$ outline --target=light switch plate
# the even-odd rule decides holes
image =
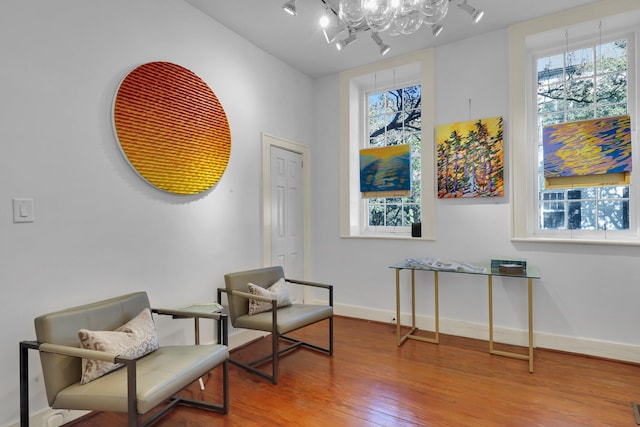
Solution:
[[[13,198],[13,219],[14,223],[34,222],[34,203],[33,199],[17,198]]]

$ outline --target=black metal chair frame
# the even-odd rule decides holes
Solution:
[[[229,376],[228,372],[229,358],[219,365],[222,369],[222,395],[223,399],[222,403],[213,403],[182,397],[173,396],[167,399],[167,403],[162,409],[143,421],[143,415],[138,413],[136,400],[137,392],[136,369],[137,359],[118,356],[114,359],[114,363],[123,363],[127,373],[128,427],[146,427],[152,425],[167,413],[179,405],[192,407],[219,413],[227,414],[229,409]],[[34,341],[21,341],[19,345],[20,403],[20,427],[29,427],[29,381],[28,351],[33,350],[68,355],[66,356],[82,357],[74,352],[78,348],[51,344],[45,344]],[[228,334],[227,315],[223,313],[218,313],[218,337],[222,337],[222,344],[228,346]],[[164,311],[153,309],[154,313],[161,314],[176,315],[169,310]]]
[[[273,305],[271,310],[272,316],[271,339],[272,348],[271,353],[246,363],[235,360],[230,357],[229,362],[245,369],[271,381],[275,385],[278,379],[278,367],[279,357],[300,347],[303,347],[330,355],[333,355],[333,316],[319,321],[307,324],[300,328],[290,331],[286,334],[279,334],[277,326],[278,311],[277,306],[277,300],[273,300],[263,299]],[[329,347],[324,347],[288,336],[287,334],[319,322],[328,320],[329,324]],[[323,288],[329,290],[329,306],[333,307],[333,286],[324,284],[292,279],[285,279],[290,283]],[[243,292],[229,290],[225,288],[218,288],[217,293],[217,299],[218,303],[222,304],[222,293],[228,294],[241,297],[248,299],[262,299],[254,295]],[[261,365],[270,361],[272,362],[272,371],[270,374],[265,371],[257,368]],[[279,349],[279,340],[284,340],[292,344]]]

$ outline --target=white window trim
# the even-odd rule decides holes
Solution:
[[[435,81],[435,53],[433,48],[342,72],[339,77],[339,112],[340,164],[340,238],[385,238],[435,240],[435,193],[434,172],[435,162],[434,153]],[[420,71],[419,83],[422,87],[422,152],[421,165],[422,175],[421,203],[422,237],[413,239],[407,229],[397,233],[386,231],[378,234],[366,233],[362,230],[362,203],[359,188],[359,150],[363,145],[359,142],[364,140],[365,125],[360,112],[364,98],[360,96],[362,89],[357,86],[358,79],[388,70],[410,66],[412,64],[418,64]],[[404,83],[405,79],[397,82]]]
[[[532,56],[527,47],[527,38],[551,31],[562,31],[566,28],[588,22],[602,20],[615,15],[640,11],[640,3],[636,0],[604,0],[599,2],[518,24],[509,28],[509,98],[510,122],[509,131],[511,192],[511,239],[516,241],[635,245],[640,245],[640,237],[636,234],[623,236],[617,233],[606,233],[603,238],[592,238],[588,234],[572,233],[565,237],[536,234],[537,204],[532,194],[536,190],[537,170],[532,170],[528,157],[538,154],[533,152],[536,144],[530,143],[538,136],[529,134],[527,124],[533,116],[531,109],[534,104],[530,87],[532,79]],[[637,129],[638,116],[635,106],[629,106],[632,117],[632,140],[637,141],[638,134]],[[634,171],[638,169],[638,152],[636,151],[633,162]],[[629,81],[638,77],[638,70],[636,66],[636,76],[629,76]],[[631,86],[629,90],[635,90],[635,86]]]
[[[629,201],[630,218],[629,219],[629,230],[553,230],[537,229],[539,217],[529,218],[534,222],[529,225],[536,237],[548,238],[576,239],[600,241],[610,239],[609,234],[616,240],[627,240],[632,241],[638,239],[638,230],[637,215],[633,215],[638,211],[638,201],[640,197],[640,186],[630,185],[629,190],[630,194]],[[635,58],[636,47],[635,34],[627,27],[620,31],[617,26],[614,30],[601,37],[593,34],[594,26],[591,22],[589,37],[568,43],[570,51],[586,48],[590,48],[600,43],[604,44],[621,39],[627,39],[627,54],[629,66],[627,76],[627,96],[628,100],[627,109],[631,117],[638,117],[635,113],[638,100],[634,76],[638,73]],[[537,92],[536,75],[537,71],[536,66],[537,60],[548,55],[550,51],[546,49],[537,49],[532,46],[531,63],[529,78],[532,97]],[[529,119],[530,141],[537,140],[538,136],[536,123],[538,119],[537,111],[531,108],[531,115]],[[539,191],[537,169],[533,175],[535,189],[532,197],[537,199],[532,203],[536,204]],[[640,178],[640,172],[636,166],[631,173],[631,183],[638,182]],[[536,163],[537,157],[537,145],[532,143],[532,152],[536,153],[529,158],[529,162]],[[634,159],[638,154],[640,146],[634,139]],[[568,36],[571,38],[571,29]],[[554,53],[559,52],[555,48]]]

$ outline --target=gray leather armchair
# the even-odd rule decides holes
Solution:
[[[324,305],[295,303],[284,307],[277,307],[277,300],[263,297],[249,293],[248,284],[251,283],[266,289],[280,279],[285,277],[283,267],[276,266],[225,274],[225,288],[219,288],[217,292],[218,303],[222,303],[222,293],[226,293],[228,300],[228,309],[231,322],[235,328],[257,330],[271,333],[272,346],[271,353],[247,363],[230,358],[230,362],[272,381],[273,385],[278,383],[278,359],[280,355],[299,347],[304,347],[333,355],[333,285],[324,284],[292,279],[284,279],[288,282],[328,290],[328,304]],[[328,346],[324,347],[290,337],[288,333],[324,320],[328,320]],[[271,310],[253,315],[249,314],[249,299],[262,301],[271,304]],[[269,373],[257,367],[268,361],[272,361],[272,371]],[[279,345],[280,340],[287,341],[288,345],[280,349]]]
[[[36,341],[21,341],[20,346],[20,415],[22,427],[29,427],[29,382],[28,349],[39,350],[48,404],[55,409],[63,409],[118,412],[128,413],[128,426],[148,426],[177,405],[185,405],[227,414],[229,404],[227,328],[227,315],[220,313],[195,313],[187,311],[167,309],[151,309],[146,292],[138,292],[118,297],[43,315],[35,319]],[[133,319],[148,307],[155,314],[171,315],[175,318],[198,317],[210,318],[218,321],[219,343],[204,345],[159,346],[157,350],[139,358],[129,357],[104,351],[81,348],[78,335],[79,329],[90,329],[94,331],[112,331]],[[220,404],[195,400],[175,396],[183,389],[218,366],[222,369],[222,400]],[[121,364],[125,366],[109,372],[85,384],[81,383],[83,358]],[[145,414],[163,403],[163,408],[145,419]],[[149,312],[147,320],[152,320]]]

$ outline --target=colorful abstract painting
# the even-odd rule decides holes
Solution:
[[[438,198],[458,198],[497,197],[504,196],[504,161],[503,118],[499,116],[471,121],[454,123],[438,126],[436,130]]]
[[[406,144],[383,147],[364,149],[360,150],[360,191],[366,195],[369,193],[392,192],[409,192],[411,188],[411,159],[410,146]],[[380,195],[369,195],[375,197]]]
[[[630,172],[632,167],[631,154],[630,116],[627,115],[545,126],[543,131],[544,169],[545,178],[607,174],[625,172]]]
[[[226,169],[230,157],[231,147],[230,129],[225,111],[215,94],[205,82],[188,69],[168,62],[150,62],[137,67],[126,76],[119,86],[113,106],[114,126],[121,150],[131,165],[141,177],[156,188],[171,193],[184,195],[201,193],[216,184]]]

